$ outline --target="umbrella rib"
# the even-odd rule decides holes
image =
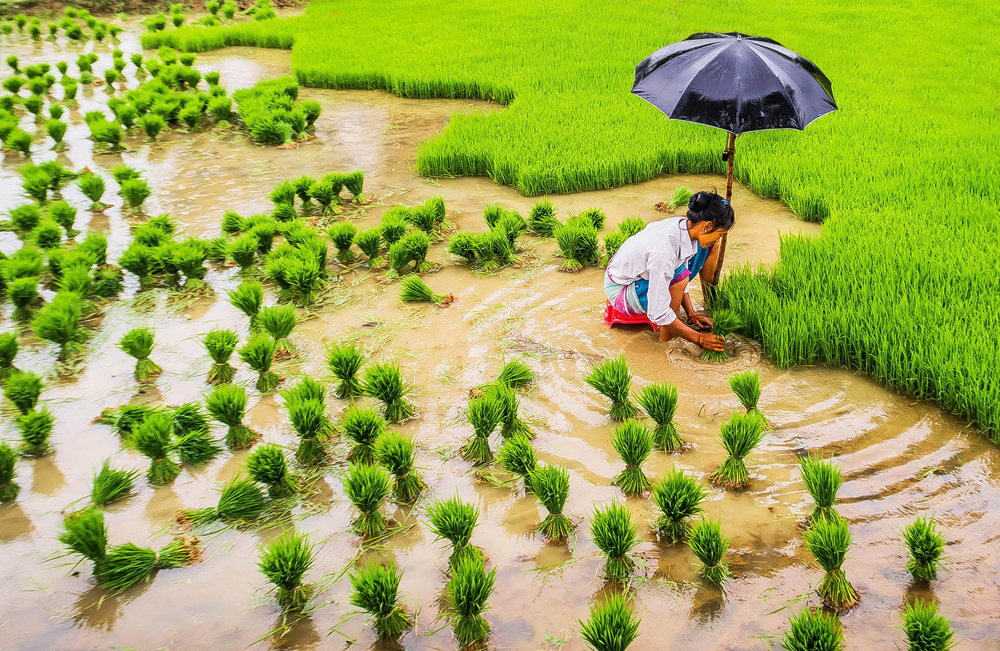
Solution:
[[[805,95],[793,80],[785,74],[783,70],[773,65],[763,56],[752,48],[749,48],[753,53],[772,73],[781,83],[782,94],[785,98],[791,110],[794,112],[797,122],[801,125],[803,119],[798,106],[794,100],[788,95],[788,88],[793,87],[795,91],[804,96]],[[804,129],[804,125],[800,127]]]

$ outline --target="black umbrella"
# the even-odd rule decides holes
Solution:
[[[736,136],[743,133],[771,129],[802,129],[818,118],[837,109],[829,80],[813,63],[769,38],[756,37],[735,33],[697,33],[680,42],[659,49],[636,66],[633,93],[651,103],[672,119],[694,122],[728,131],[728,142],[722,158],[728,162],[727,200],[731,200]],[[715,280],[721,269],[726,246],[723,238]]]

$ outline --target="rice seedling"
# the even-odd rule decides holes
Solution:
[[[919,581],[929,581],[937,578],[937,573],[944,551],[945,539],[937,530],[933,518],[918,518],[904,529],[903,536],[908,548],[909,558],[907,568],[915,579]]]
[[[411,261],[414,265],[414,272],[419,273],[426,271],[431,264],[425,261],[428,252],[430,243],[427,235],[419,231],[415,231],[406,234],[389,247],[389,266],[392,273],[401,274]]]
[[[637,234],[643,230],[646,224],[641,217],[629,217],[622,220],[619,224],[619,231],[623,233],[627,238]]]
[[[44,250],[48,250],[60,247],[62,243],[62,231],[59,225],[49,217],[44,217],[32,233],[32,239],[35,245]]]
[[[760,414],[757,407],[761,392],[760,379],[759,373],[756,369],[752,369],[742,372],[738,372],[729,376],[728,380],[730,387],[748,413],[753,412]]]
[[[652,500],[661,513],[654,525],[658,538],[663,538],[673,543],[685,538],[691,526],[690,518],[702,512],[701,504],[707,498],[707,490],[692,477],[685,474],[682,470],[675,467],[662,478],[652,484]]]
[[[79,187],[83,194],[92,202],[90,210],[95,211],[101,211],[107,206],[100,201],[105,191],[105,184],[103,178],[92,172],[80,175],[77,181]]]
[[[456,497],[437,501],[428,506],[427,515],[431,529],[438,540],[446,540],[452,545],[452,551],[449,558],[449,568],[454,568],[457,563],[468,559],[476,560],[483,559],[483,552],[471,543],[471,537],[477,523],[479,512],[474,504],[463,503],[457,495]]]
[[[262,306],[263,300],[263,290],[262,285],[258,282],[244,282],[234,290],[229,291],[228,296],[230,303],[248,317],[249,321],[249,328],[251,332],[257,330],[258,326],[256,320]]]
[[[274,499],[278,499],[290,496],[296,493],[298,489],[296,482],[289,473],[284,452],[280,446],[272,443],[257,446],[247,458],[246,465],[248,473],[252,479],[267,486],[269,496]]]
[[[837,616],[818,610],[814,613],[805,607],[798,615],[792,616],[789,620],[789,630],[783,634],[781,644],[786,651],[842,651],[844,647],[841,625]]]
[[[734,311],[723,309],[714,310],[712,317],[713,321],[712,332],[715,335],[724,339],[741,328],[742,324],[740,317]],[[720,351],[703,350],[700,357],[706,361],[717,362],[728,360],[731,356],[726,350]]]
[[[815,507],[811,515],[811,521],[814,523],[820,519],[839,519],[839,515],[834,508],[837,492],[842,484],[841,473],[839,467],[833,464],[832,460],[823,461],[820,457],[806,456],[799,459],[800,475],[815,503]]]
[[[176,519],[183,524],[201,525],[216,521],[236,522],[252,520],[258,517],[266,506],[267,500],[266,496],[258,484],[250,478],[238,476],[231,479],[222,489],[217,507],[180,511]]]
[[[631,609],[626,600],[626,596],[616,593],[610,593],[604,602],[591,608],[590,617],[586,622],[581,622],[581,636],[594,651],[625,651],[638,636],[638,630],[641,620],[634,617]]]
[[[570,221],[555,230],[554,236],[560,249],[560,253],[564,260],[559,270],[572,273],[580,272],[585,265],[597,265],[600,260],[597,231],[587,223],[580,221]]]
[[[859,602],[859,595],[847,579],[842,566],[852,542],[847,522],[840,518],[835,519],[821,519],[814,522],[804,535],[806,545],[826,574],[818,590],[820,596],[829,608],[840,611],[848,610]]]
[[[387,520],[380,508],[392,490],[392,481],[387,471],[378,465],[350,465],[344,481],[344,491],[360,514],[352,523],[355,532],[365,538],[374,537],[386,532]]]
[[[269,195],[269,199],[276,205],[281,204],[294,204],[297,191],[295,184],[290,181],[285,181],[280,183],[273,189]]]
[[[12,365],[19,349],[19,343],[15,332],[0,333],[0,384],[17,369]]]
[[[90,499],[93,504],[103,506],[120,499],[130,493],[140,473],[136,470],[122,470],[112,467],[109,460],[105,460],[100,471],[94,475]]]
[[[355,255],[351,249],[358,231],[357,227],[348,222],[341,222],[329,228],[327,232],[331,241],[337,249],[336,257],[342,263],[346,264],[351,262],[355,259]]]
[[[284,611],[300,611],[306,607],[314,589],[311,585],[303,583],[305,575],[315,562],[313,545],[309,541],[307,535],[293,532],[287,532],[275,539],[262,551],[258,567],[264,575],[276,588],[276,600]]]
[[[720,586],[729,578],[729,567],[722,559],[729,546],[730,539],[722,534],[720,521],[707,520],[703,516],[700,521],[689,528],[687,534],[687,542],[692,551],[702,564],[700,574],[705,581],[716,586]]]
[[[639,542],[636,528],[627,505],[617,502],[612,502],[603,508],[597,508],[592,516],[590,530],[593,541],[605,556],[604,573],[607,578],[612,580],[623,581],[629,578],[635,566],[635,560],[628,554]]]
[[[4,386],[4,396],[23,414],[28,414],[36,405],[43,387],[42,379],[31,371],[17,371],[7,376]]]
[[[415,468],[414,451],[414,445],[412,440],[396,432],[388,432],[376,436],[375,451],[375,459],[394,476],[394,483],[393,494],[396,502],[408,504],[412,504],[426,485]]]
[[[14,319],[20,321],[27,320],[31,315],[30,305],[39,299],[38,286],[39,279],[35,277],[22,277],[11,280],[7,287],[7,293],[8,297],[15,308],[13,315]]]
[[[534,432],[519,418],[519,401],[513,389],[499,382],[488,387],[486,393],[495,398],[501,406],[500,431],[502,438],[506,440],[512,437],[520,435],[532,440],[535,436]]]
[[[215,385],[226,384],[232,382],[236,369],[228,363],[238,343],[238,336],[230,330],[224,329],[217,329],[210,332],[205,336],[204,344],[212,360],[213,364],[208,376],[207,383]]]
[[[480,250],[479,241],[476,235],[465,231],[459,231],[453,236],[448,245],[448,251],[451,255],[464,258],[467,264],[473,264],[478,260]]]
[[[734,413],[729,420],[720,426],[720,438],[723,446],[729,454],[728,458],[722,464],[710,477],[713,482],[731,489],[738,489],[746,487],[749,482],[749,474],[744,459],[760,442],[766,433],[763,423],[757,417]]]
[[[90,279],[85,269],[76,268],[65,271],[60,281],[60,287],[64,290],[76,290],[69,292],[62,291],[38,311],[32,321],[32,328],[37,336],[60,346],[59,360],[64,360],[79,349],[79,343],[86,339],[86,333],[79,327],[82,311],[80,298],[86,298],[88,292],[84,288],[90,286]],[[83,283],[72,283],[74,277],[82,277]]]
[[[34,116],[34,122],[38,122],[41,111],[44,106],[44,101],[38,94],[33,94],[23,101],[25,109]],[[39,82],[41,87],[44,89],[44,80],[36,79],[31,82]]]
[[[226,444],[231,449],[244,449],[250,447],[261,436],[242,423],[247,401],[245,390],[239,385],[225,384],[217,386],[214,390],[206,399],[206,407],[213,418],[227,426]]]
[[[489,438],[496,429],[503,415],[503,405],[494,394],[489,393],[480,397],[472,398],[468,401],[467,417],[473,429],[473,435],[463,445],[460,450],[462,457],[476,465],[488,464],[493,458],[493,453],[490,445]]]
[[[256,385],[257,390],[263,392],[271,391],[281,383],[282,379],[271,369],[277,349],[275,341],[268,334],[252,334],[246,344],[237,351],[243,362],[258,374],[258,379]]]
[[[294,428],[300,436],[300,442],[296,452],[296,458],[299,463],[306,465],[316,465],[322,463],[326,458],[326,452],[323,443],[323,438],[333,429],[325,411],[325,406],[322,397],[308,397],[293,390],[287,390],[282,394],[285,398],[290,420]]]
[[[14,231],[21,233],[26,233],[32,231],[38,224],[41,219],[41,213],[36,205],[28,204],[24,204],[10,210],[9,214],[10,224]]]
[[[535,203],[532,207],[529,214],[528,224],[533,233],[540,237],[552,237],[557,229],[562,226],[561,222],[554,216],[554,207],[548,199],[544,199]]]
[[[288,338],[296,324],[297,317],[293,306],[286,304],[262,308],[257,314],[257,324],[274,339],[276,355],[288,357],[294,349]]]
[[[145,180],[141,179],[133,179],[122,182],[119,192],[131,210],[139,210],[145,201],[151,194],[151,190]]]
[[[395,361],[370,364],[365,370],[363,386],[365,393],[379,400],[382,404],[382,415],[388,423],[397,423],[405,421],[413,415],[414,407],[406,398],[413,388],[403,379],[401,369]],[[341,391],[338,386],[338,396]]]
[[[440,307],[444,307],[450,304],[453,300],[454,296],[435,293],[419,276],[413,275],[408,275],[402,280],[400,291],[400,296],[403,301],[412,302],[431,302]]]
[[[156,413],[156,409],[143,405],[130,405],[126,404],[118,408],[110,408],[103,410],[97,422],[110,425],[123,440],[129,440],[133,432],[151,413]]]
[[[563,513],[569,490],[569,473],[563,466],[548,464],[543,466],[537,466],[530,475],[530,482],[532,490],[540,502],[546,509],[548,513],[539,525],[538,530],[545,538],[551,541],[564,541],[572,532],[575,524]]]
[[[508,471],[515,474],[524,480],[525,491],[528,493],[532,492],[532,477],[537,468],[537,457],[534,449],[529,439],[523,435],[516,435],[506,440],[500,449],[499,456],[500,465]]]
[[[55,118],[51,118],[46,121],[46,134],[53,140],[54,144],[53,148],[58,150],[64,148],[63,139],[68,128],[67,124]]]
[[[117,346],[128,355],[136,359],[134,374],[137,381],[142,382],[148,382],[160,375],[162,369],[149,358],[155,343],[153,331],[147,328],[134,328],[121,337]]]
[[[180,458],[183,462],[193,465],[202,465],[217,456],[221,449],[211,435],[209,431],[208,418],[202,410],[200,404],[195,402],[183,404],[173,410],[172,417],[176,439],[175,447]]]
[[[139,281],[140,285],[146,285],[153,281],[153,274],[157,267],[157,251],[150,247],[134,243],[125,250],[119,260],[120,266],[127,271],[137,276]]]
[[[947,651],[955,647],[954,633],[948,620],[943,616],[938,614],[936,604],[930,601],[926,602],[917,599],[912,603],[908,604],[903,614],[903,629],[907,635],[908,645],[908,651]]]
[[[627,359],[623,355],[616,358],[610,359],[594,366],[585,381],[604,396],[611,400],[612,404],[609,415],[613,421],[622,421],[633,418],[639,414],[639,410],[630,400],[629,396],[632,378]]]
[[[77,213],[77,209],[69,204],[65,201],[59,201],[49,204],[49,215],[66,233],[68,237],[76,236],[77,232],[73,227]]]
[[[146,476],[152,485],[161,484],[172,482],[179,474],[181,470],[180,465],[172,458],[176,447],[172,439],[172,433],[173,421],[169,414],[157,412],[149,414],[143,422],[136,427],[132,435],[132,442],[138,451],[151,459],[151,464]]]
[[[376,411],[370,408],[352,404],[344,412],[341,418],[341,428],[344,434],[354,442],[354,446],[348,454],[348,460],[352,463],[362,465],[372,465],[375,461],[378,442],[385,432],[386,422]]]
[[[454,618],[453,625],[454,634],[460,645],[464,647],[477,643],[485,642],[490,633],[490,626],[481,615],[488,607],[487,602],[495,587],[496,567],[487,573],[484,559],[467,558],[456,563],[452,568],[452,577],[448,585],[448,592]]]
[[[400,601],[398,592],[401,573],[394,562],[383,564],[369,563],[349,576],[353,591],[350,597],[350,603],[368,614],[371,620],[371,625],[380,640],[395,640],[406,630],[413,626],[413,619],[405,607]]]
[[[10,501],[16,499],[20,489],[19,485],[15,482],[18,453],[12,446],[5,442],[0,442],[0,503]]]
[[[641,496],[650,486],[650,482],[643,471],[641,466],[652,450],[653,441],[651,432],[645,425],[630,418],[618,425],[613,432],[612,439],[613,446],[626,464],[625,468],[614,481],[626,496]]]
[[[606,267],[623,243],[627,240],[627,236],[619,230],[607,232],[604,238],[604,247],[605,253],[602,259],[602,265]]]
[[[359,248],[366,257],[369,268],[381,268],[385,266],[385,261],[380,254],[382,238],[382,234],[380,226],[364,231],[358,232],[355,238],[355,242]]]
[[[645,385],[636,396],[636,400],[649,417],[657,424],[652,434],[655,447],[660,450],[671,451],[679,449],[683,444],[673,419],[676,412],[678,397],[677,387],[669,382]]]
[[[675,188],[668,203],[668,205],[671,211],[675,210],[680,206],[687,205],[694,193],[693,193],[687,186],[681,185]]]
[[[531,384],[534,380],[534,372],[522,361],[518,359],[514,359],[505,363],[498,376],[496,382],[498,385],[505,386],[512,389],[519,389]]]
[[[243,271],[254,265],[255,257],[260,247],[260,240],[255,236],[248,233],[237,238],[230,243],[228,250],[228,257],[232,259]]]
[[[107,555],[108,535],[104,520],[104,511],[94,508],[87,508],[68,515],[63,519],[63,530],[58,537],[59,541],[72,554],[76,554],[97,565],[104,561]]]
[[[49,440],[54,424],[54,417],[46,408],[39,411],[31,411],[18,417],[17,426],[21,436],[20,455],[30,457],[40,457],[46,455],[50,451]]]
[[[352,399],[363,396],[365,389],[358,374],[365,361],[363,356],[353,343],[334,347],[328,350],[327,361],[329,369],[338,381],[336,392],[337,397],[344,399]]]
[[[9,132],[3,140],[3,144],[10,149],[21,152],[24,157],[29,157],[32,142],[30,134],[18,128],[15,128]]]

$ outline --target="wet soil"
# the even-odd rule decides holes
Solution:
[[[583,649],[578,622],[607,589],[586,520],[595,506],[624,498],[611,481],[624,466],[611,446],[607,403],[581,380],[593,362],[625,352],[639,384],[669,380],[679,386],[678,425],[688,447],[678,454],[653,453],[645,467],[652,477],[678,465],[705,480],[726,456],[717,440],[718,425],[739,407],[725,380],[735,370],[759,368],[764,382],[761,407],[775,427],[749,458],[752,484],[739,494],[712,488],[705,509],[731,538],[732,581],[722,590],[700,586],[696,560],[686,547],[658,543],[647,525],[656,516],[646,499],[627,499],[644,537],[633,598],[642,634],[633,649],[773,649],[790,613],[819,603],[814,591],[823,574],[802,544],[799,522],[813,507],[797,471],[797,458],[810,451],[834,456],[845,474],[838,509],[850,522],[855,544],[844,567],[863,601],[842,619],[848,648],[905,648],[899,614],[907,598],[935,599],[967,649],[993,648],[1000,637],[999,453],[977,433],[929,404],[909,401],[845,370],[814,367],[774,370],[752,342],[739,341],[732,361],[710,366],[683,342],[660,343],[648,328],[607,328],[603,323],[602,270],[590,268],[575,276],[559,272],[553,242],[525,237],[524,266],[482,276],[450,259],[443,243],[433,246],[430,258],[444,267],[424,279],[438,292],[452,292],[458,300],[447,309],[403,305],[397,285],[382,283],[363,266],[334,268],[337,280],[291,337],[299,354],[279,367],[289,380],[303,373],[325,379],[324,346],[347,339],[359,341],[373,357],[395,357],[414,386],[417,417],[399,428],[418,442],[418,464],[429,488],[414,508],[389,508],[401,528],[381,546],[362,551],[349,527],[353,511],[342,489],[346,444],[334,443],[336,462],[294,512],[295,525],[320,545],[310,580],[323,583],[315,612],[276,634],[283,620],[256,566],[258,548],[281,530],[220,530],[204,537],[204,562],[158,574],[152,583],[113,597],[94,587],[86,566],[73,571],[56,543],[64,512],[83,506],[93,473],[107,457],[120,467],[146,468],[146,459],[122,446],[110,428],[90,422],[103,408],[129,402],[177,404],[203,396],[209,363],[199,338],[219,325],[246,332],[246,320],[224,298],[240,281],[234,269],[214,268],[207,277],[214,293],[195,301],[158,288],[141,292],[132,278],[121,300],[108,305],[74,376],[56,376],[54,347],[29,338],[16,364],[48,376],[42,403],[56,415],[52,456],[20,462],[19,500],[0,506],[0,638],[8,648],[242,648],[258,642],[269,648],[455,649],[442,604],[447,553],[422,521],[427,500],[459,494],[482,511],[473,541],[484,549],[499,575],[488,613],[492,649]],[[502,110],[486,103],[406,100],[382,93],[303,90],[301,95],[324,104],[316,137],[294,149],[258,148],[237,131],[169,132],[153,144],[131,135],[122,154],[95,154],[81,115],[107,101],[104,89],[81,87],[80,107],[67,113],[71,125],[62,162],[108,175],[107,212],[91,214],[75,187],[65,197],[81,208],[76,227],[108,233],[110,260],[125,249],[132,217],[123,215],[108,170],[120,161],[142,169],[154,188],[146,213],[170,212],[188,235],[215,235],[224,209],[247,215],[270,210],[266,195],[277,182],[300,175],[363,169],[371,205],[350,207],[341,217],[367,228],[391,205],[444,196],[450,220],[463,229],[485,230],[480,211],[494,201],[526,214],[533,201],[483,178],[427,179],[414,174],[417,144],[443,129],[453,112]],[[542,514],[536,500],[500,469],[478,474],[456,455],[470,432],[462,417],[468,390],[494,377],[504,358],[524,358],[539,378],[521,398],[522,413],[535,430],[539,458],[568,467],[572,485],[566,509],[581,525],[569,544],[548,544],[533,532]],[[242,469],[245,451],[185,471],[169,486],[153,488],[141,479],[134,495],[107,509],[111,541],[161,546],[167,542],[175,510],[215,504],[219,485]],[[367,557],[393,558],[403,570],[401,592],[419,617],[399,647],[378,645],[363,616],[353,613],[344,568]],[[737,189],[733,202],[738,216],[727,264],[775,262],[780,232],[819,233],[778,204]],[[593,205],[605,209],[611,225],[628,216],[663,218],[652,207],[681,183],[697,189],[723,185],[715,176],[672,176],[614,190],[553,197],[560,217]],[[948,571],[930,586],[913,584],[900,531],[918,515],[935,514],[947,538]],[[230,49],[198,56],[198,68],[219,71],[229,90],[289,71],[287,51]],[[138,389],[132,375],[133,361],[114,346],[121,334],[138,324],[156,328],[154,358],[165,370],[153,385]],[[290,446],[295,440],[279,397],[256,394],[250,372],[241,366],[237,380],[251,388],[250,422],[270,440]],[[23,62],[75,60],[80,46],[60,42],[16,47]],[[6,152],[0,170],[0,211],[20,203],[16,168],[24,160]],[[36,162],[56,156],[42,132],[36,138]],[[3,409],[0,436],[15,438],[11,411]],[[96,77],[110,61],[109,47],[100,44]],[[1,234],[0,248],[8,252],[18,246],[11,234]],[[11,328],[10,305],[5,305],[0,330]],[[129,32],[122,48],[134,52],[138,39]],[[346,403],[330,397],[329,410],[338,414]]]

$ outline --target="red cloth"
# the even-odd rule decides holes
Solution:
[[[649,320],[645,314],[627,315],[620,312],[613,307],[610,302],[606,302],[606,306],[604,314],[605,323],[610,327],[617,324],[649,324],[655,332],[658,328]]]

